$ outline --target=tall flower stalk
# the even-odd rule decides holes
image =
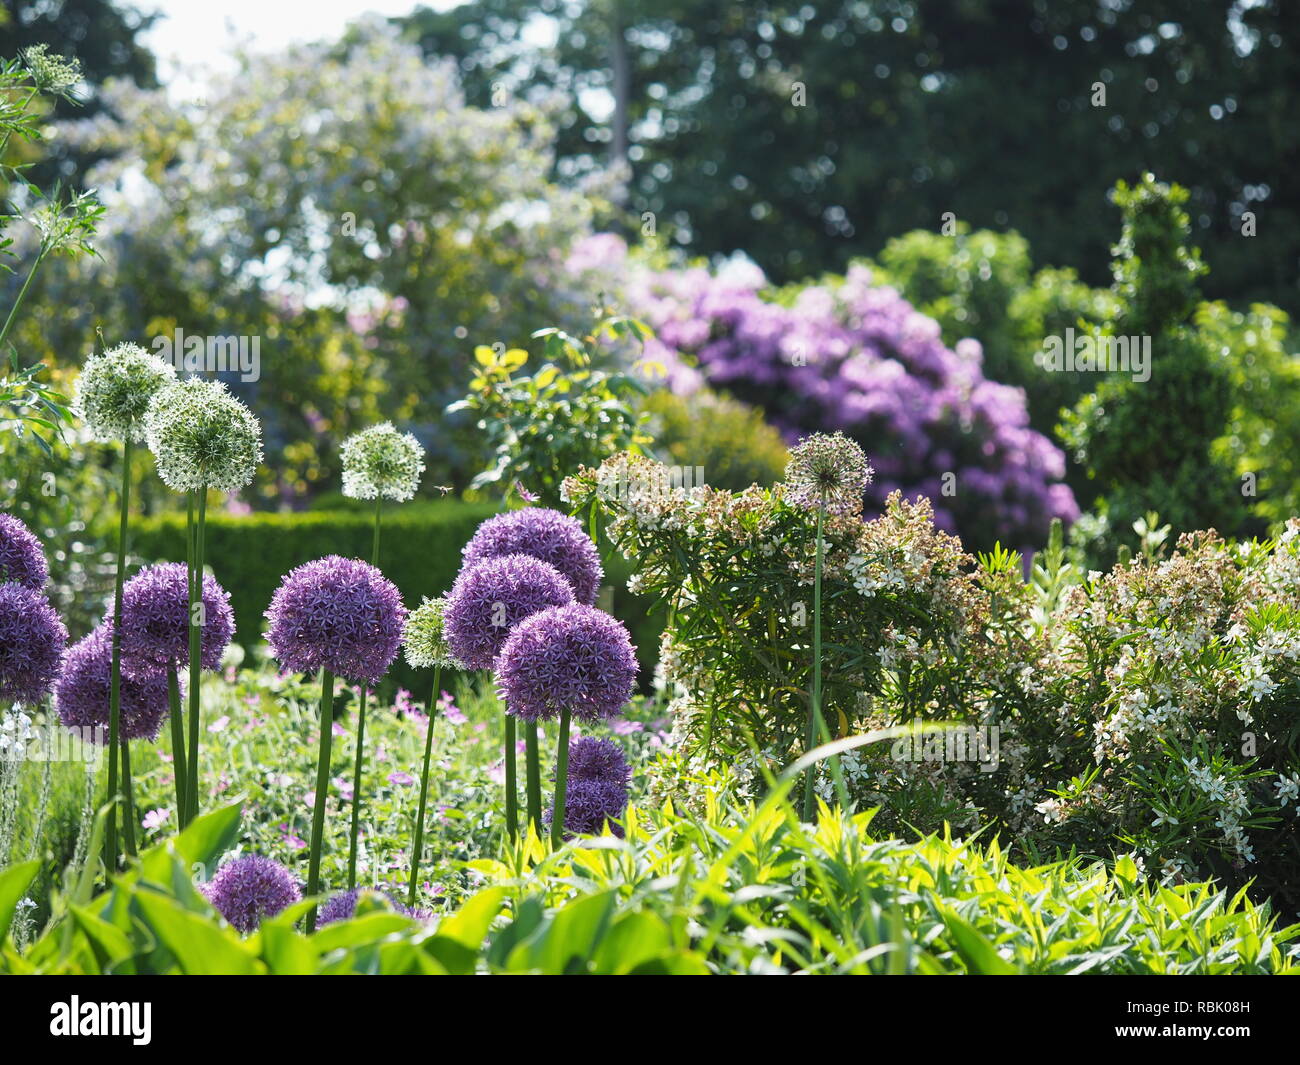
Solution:
[[[396,587],[374,567],[358,560],[330,556],[301,565],[286,575],[265,614],[270,623],[267,635],[273,653],[285,669],[306,673],[321,670],[322,697],[316,792],[310,846],[308,895],[315,896],[320,892],[320,865],[323,848],[330,770],[333,690],[335,675],[363,685],[379,683],[398,653],[407,614]],[[315,927],[314,909],[308,920],[309,930]]]
[[[307,891],[309,898],[320,894],[320,870],[325,819],[325,809],[328,797],[333,725],[333,715],[334,675],[329,669],[322,668],[320,672],[321,690],[317,775],[313,808]],[[315,931],[317,911],[314,906],[307,918],[307,932]]]
[[[124,766],[120,734],[121,665],[121,633],[122,601],[128,545],[132,455],[134,443],[145,436],[147,414],[156,397],[174,382],[175,372],[171,365],[134,344],[122,344],[106,351],[98,338],[93,352],[87,361],[77,382],[75,408],[95,438],[102,441],[123,441],[118,536],[115,565],[109,705],[108,800],[110,807],[105,828],[104,855],[106,869],[116,869],[118,860],[118,801],[131,805],[129,792],[123,797],[121,786],[129,787],[129,758]],[[129,822],[125,833],[128,853],[134,853],[134,824]]]
[[[573,603],[573,585],[553,566],[528,554],[510,554],[484,558],[464,566],[450,593],[445,614],[447,641],[453,656],[468,669],[491,669],[505,642],[519,623],[545,608]],[[518,797],[516,755],[516,731],[507,697],[505,729],[505,797],[507,832],[512,839],[518,835]]]
[[[569,604],[536,612],[514,627],[501,650],[496,669],[498,685],[507,703],[508,712],[535,731],[538,721],[559,717],[559,733],[551,824],[551,843],[557,847],[564,841],[571,720],[575,716],[586,722],[601,722],[618,713],[631,695],[637,672],[635,650],[625,627],[616,619],[594,607],[583,604]]]
[[[871,483],[873,472],[865,454],[855,442],[840,433],[815,434],[802,441],[792,450],[785,476],[785,500],[793,506],[815,509],[817,522],[815,548],[812,671],[804,750],[809,751],[821,740],[828,741],[830,737],[822,713],[822,644],[821,639],[823,562],[825,549],[824,535],[826,515],[862,514],[864,489]],[[815,809],[815,766],[809,766],[804,775],[802,818],[811,822]],[[837,755],[829,761],[841,806],[848,808],[848,799]]]
[[[341,451],[343,470],[343,492],[346,497],[375,501],[371,566],[379,567],[379,558],[383,499],[406,501],[414,497],[425,466],[422,447],[411,433],[400,433],[387,421],[355,434],[344,441]],[[348,866],[348,890],[355,889],[365,760],[365,728],[369,691],[363,684],[359,697]]]
[[[182,828],[188,825],[199,812],[202,777],[198,744],[201,727],[201,633],[208,619],[203,605],[207,492],[212,491],[235,492],[251,482],[262,459],[261,429],[254,415],[219,382],[192,377],[163,387],[149,404],[144,431],[161,480],[172,490],[187,495],[188,632],[189,636],[188,747],[185,768],[185,802],[177,814]]]
[[[576,519],[549,508],[528,507],[498,515],[484,522],[464,549],[464,566],[468,568],[487,559],[516,554],[527,555],[553,566],[571,585],[575,602],[594,605],[603,574],[596,546]],[[524,726],[527,817],[540,833],[542,824],[542,795],[538,728],[536,722]],[[516,752],[514,719],[507,713],[506,726],[506,770],[508,780],[514,780]],[[511,788],[507,794],[507,825],[517,822],[517,800]]]
[[[216,670],[236,630],[228,595],[214,577],[203,575],[198,594],[194,589],[194,566],[164,563],[145,567],[125,584],[122,602],[121,642],[124,675],[163,677],[166,681],[171,717],[171,735],[179,820],[193,814],[186,767],[190,758],[186,749],[185,722],[182,714],[178,671],[182,663],[189,663],[192,683],[194,661],[204,670]],[[196,631],[201,635],[197,655],[191,639]],[[201,626],[191,625],[195,613],[201,614]],[[190,608],[191,599],[202,604],[197,611]]]

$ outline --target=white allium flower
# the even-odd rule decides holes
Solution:
[[[155,458],[158,474],[167,486],[178,493],[209,488],[232,492],[250,483],[263,456],[260,426],[255,416],[219,382],[193,378],[173,383],[156,396],[146,416],[146,438]]]
[[[451,653],[445,637],[443,616],[446,605],[446,598],[426,599],[409,613],[406,620],[403,635],[404,652],[407,661],[412,668],[431,668],[437,666],[458,668],[459,664]]]
[[[383,497],[397,501],[407,501],[414,497],[425,468],[423,450],[414,435],[397,431],[391,423],[385,422],[349,436],[343,443],[341,453],[343,468],[343,495],[367,501]]]
[[[76,413],[85,421],[93,436],[100,441],[125,440],[128,436],[134,441],[143,440],[145,433],[145,417],[151,402],[161,390],[175,381],[175,370],[171,364],[135,344],[125,343],[89,357],[77,382],[75,404]]]

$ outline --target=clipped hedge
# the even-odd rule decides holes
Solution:
[[[368,511],[341,509],[247,515],[209,514],[205,527],[205,558],[207,566],[230,593],[237,626],[236,638],[247,651],[262,642],[265,625],[263,614],[283,576],[297,565],[332,553],[369,560],[372,551],[373,515]],[[436,596],[447,592],[460,569],[462,549],[481,522],[499,511],[498,504],[447,499],[387,506],[382,519],[381,569],[398,586],[408,607],[418,604],[423,596]],[[643,665],[642,682],[649,682],[663,622],[647,615],[646,604],[625,593],[629,565],[616,555],[606,561],[606,583],[614,588],[613,601],[605,603],[630,628]],[[131,532],[131,553],[150,561],[185,561],[185,514],[171,512],[134,521]],[[396,682],[408,687],[414,678],[400,657],[392,675]]]

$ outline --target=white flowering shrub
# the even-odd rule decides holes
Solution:
[[[763,768],[778,770],[803,749],[811,677],[816,510],[788,502],[784,485],[733,492],[703,486],[673,487],[668,469],[650,460],[623,453],[564,482],[564,498],[579,510],[592,507],[607,520],[606,535],[636,565],[629,591],[656,597],[669,607],[658,680],[669,700],[676,734],[687,753],[707,763],[729,763],[761,787]],[[989,675],[988,598],[958,540],[934,528],[928,503],[908,503],[895,494],[881,517],[869,521],[851,513],[826,516],[823,583],[823,711],[832,733],[846,736],[875,722],[883,705],[899,717],[979,719],[990,707],[988,700],[969,698],[970,679]],[[866,789],[866,759],[847,755],[841,765]]]
[[[892,497],[880,518],[827,517],[823,615],[825,715],[835,735],[916,723],[947,728],[856,749],[840,760],[851,793],[858,805],[879,807],[877,829],[902,835],[943,829],[992,832],[1031,855],[1072,849],[1106,858],[1131,852],[1150,874],[1179,882],[1209,876],[1293,901],[1300,863],[1300,520],[1293,520],[1277,541],[1228,544],[1211,532],[1185,535],[1167,560],[1153,554],[1086,576],[1063,564],[1059,533],[1027,582],[1020,556],[1000,550],[975,560],[932,524],[928,506]],[[781,487],[732,492],[673,486],[663,466],[624,454],[566,480],[566,499],[605,517],[609,537],[636,565],[631,590],[655,596],[670,608],[657,681],[672,713],[676,751],[652,770],[653,791],[667,795],[698,766],[727,764],[744,792],[761,793],[768,777],[802,752],[810,673],[815,512],[790,505]],[[816,784],[827,803],[835,801],[834,782],[824,773]]]
[[[1018,782],[1033,802],[1035,815],[1018,824],[1045,842],[1101,850],[1112,840],[1123,840],[1144,858],[1150,870],[1177,879],[1213,874],[1234,882],[1254,878],[1262,890],[1292,898],[1300,869],[1297,798],[1300,794],[1300,520],[1292,519],[1276,541],[1229,544],[1210,532],[1184,535],[1168,559],[1136,559],[1071,587],[1045,626],[1048,653],[1042,664],[1052,710],[1044,716],[1037,748]]]

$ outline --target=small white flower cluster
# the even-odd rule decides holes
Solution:
[[[233,493],[252,481],[263,456],[260,426],[255,416],[218,381],[191,378],[168,385],[152,399],[145,421],[146,439],[154,457],[159,476],[172,491],[185,492],[212,489]]]
[[[88,358],[76,384],[74,410],[85,422],[95,439],[104,442],[115,440],[141,441],[145,434],[145,419],[151,403],[159,392],[175,380],[175,370],[171,364],[135,344],[125,343],[104,351],[93,354]]]
[[[423,449],[413,434],[400,432],[388,421],[350,435],[340,448],[343,471],[343,494],[351,499],[374,500],[382,497],[400,502],[413,499],[425,468]]]

